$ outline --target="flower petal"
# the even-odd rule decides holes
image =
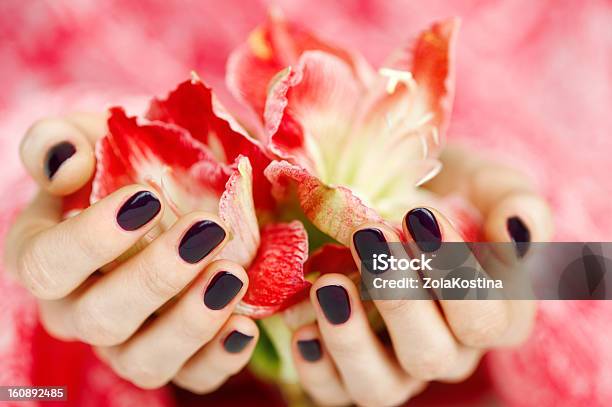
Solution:
[[[396,212],[390,207],[410,204],[411,189],[431,179],[441,168],[437,157],[442,146],[447,123],[451,110],[454,90],[453,59],[454,40],[458,25],[458,20],[448,20],[434,25],[419,36],[412,47],[403,49],[396,53],[381,71],[381,78],[363,98],[355,118],[354,136],[350,147],[346,149],[335,173],[335,182],[353,186],[356,190],[367,191],[371,204],[387,217]]]
[[[327,185],[303,168],[285,161],[275,161],[270,164],[265,173],[272,183],[273,187],[273,194],[280,199],[287,199],[294,193],[304,214],[320,230],[346,246],[350,245],[350,237],[353,230],[366,222],[383,222],[382,218],[372,209],[367,206],[350,190],[342,186],[331,186]]]
[[[257,256],[247,272],[249,277],[249,288],[244,298],[237,308],[238,312],[257,318],[262,318],[284,309],[304,299],[308,294],[310,283],[304,279],[303,266],[308,256],[308,243],[307,234],[301,222],[295,221],[289,223],[270,224],[261,230],[261,243]]]
[[[234,170],[226,184],[224,192],[219,202],[219,215],[231,233],[230,239],[219,256],[238,263],[245,267],[249,265],[255,256],[260,242],[259,228],[255,211],[253,199],[253,185],[252,170],[248,157],[238,156]]]
[[[359,271],[356,265],[349,248],[342,245],[330,243],[322,246],[310,254],[309,258],[304,266],[304,273],[309,279],[311,274],[318,275],[330,273],[340,273],[348,275]]]
[[[435,130],[437,134],[431,136],[432,150],[442,145],[440,141],[444,136],[451,113],[454,94],[454,52],[459,23],[459,19],[450,19],[432,25],[428,30],[422,32],[412,44],[395,52],[380,70],[382,76],[364,101],[360,110],[365,116],[363,121],[365,126],[390,130],[399,135],[424,128],[430,132]]]
[[[159,122],[139,125],[135,118],[128,118],[121,108],[111,108],[108,122],[109,134],[97,142],[96,150],[97,166],[91,197],[93,203],[125,185],[136,183],[147,184],[159,191],[177,214],[198,210],[216,210],[216,206],[231,172],[230,167],[217,162],[210,153],[184,130],[176,126]],[[165,223],[173,221],[169,217]]]
[[[251,33],[247,42],[236,49],[229,57],[227,68],[227,79],[228,87],[236,97],[250,105],[258,115],[263,116],[268,86],[272,78],[281,70],[298,62],[299,57],[306,51],[313,50],[319,50],[335,56],[345,62],[350,68],[353,74],[364,83],[369,82],[373,76],[372,70],[363,57],[326,43],[299,27],[286,21],[278,11],[271,11],[265,24],[257,28]]]
[[[151,103],[147,116],[150,120],[156,120],[177,125],[187,130],[192,137],[206,145],[218,160],[223,163],[232,164],[239,155],[248,156],[253,169],[254,198],[257,209],[270,210],[275,206],[271,196],[269,183],[263,175],[263,171],[270,161],[259,142],[251,138],[225,110],[216,99],[210,89],[195,76],[193,79],[182,83],[164,99],[156,99]]]
[[[349,135],[357,100],[364,89],[351,72],[350,66],[335,56],[319,51],[309,51],[304,53],[295,67],[287,69],[271,87],[265,110],[265,129],[270,138],[270,149],[279,156],[306,168],[327,182],[332,174],[343,144]]]

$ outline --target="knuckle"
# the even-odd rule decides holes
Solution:
[[[353,391],[352,397],[358,405],[368,407],[380,407],[393,406],[398,404],[398,402],[390,397],[395,393],[390,391],[389,387],[384,385],[377,386],[360,386],[360,388]]]
[[[118,344],[122,342],[126,339],[126,335],[120,331],[117,324],[106,317],[98,310],[101,308],[86,300],[81,300],[76,303],[72,318],[75,333],[78,338],[87,343],[100,346],[110,346]]]
[[[416,305],[415,301],[405,300],[382,300],[376,302],[376,306],[381,313],[390,314],[397,314],[404,315],[407,313],[411,312]]]
[[[46,299],[56,299],[61,297],[63,293],[58,283],[49,272],[50,268],[48,263],[45,259],[45,255],[39,244],[35,240],[25,247],[21,255],[19,256],[17,266],[19,274],[23,283],[36,297]]]
[[[155,389],[163,386],[170,380],[161,371],[161,370],[142,361],[127,360],[129,358],[119,357],[115,363],[115,367],[118,373],[124,378],[130,381],[138,387],[145,389]]]
[[[337,359],[350,360],[354,358],[354,349],[363,349],[362,338],[358,335],[340,336],[330,332],[324,339],[327,351]]]
[[[179,321],[178,326],[179,330],[179,336],[189,341],[192,341],[198,343],[204,343],[211,339],[218,327],[220,321],[214,318],[208,318],[207,316],[191,312],[181,312],[178,316]]]
[[[485,347],[493,344],[502,337],[509,327],[509,322],[507,313],[503,312],[485,312],[477,316],[473,316],[469,318],[463,318],[455,325],[453,329],[459,341],[468,346],[473,347]]]
[[[172,276],[177,275],[174,273],[162,272],[160,267],[152,262],[147,255],[143,255],[138,261],[138,270],[136,274],[145,294],[150,297],[153,302],[157,303],[160,298],[170,298],[180,292],[183,287],[172,279]]]
[[[410,360],[401,357],[400,362],[404,370],[416,379],[428,381],[443,377],[449,369],[454,365],[457,358],[457,352],[450,346],[433,344],[426,352],[421,352],[419,356]]]
[[[96,261],[99,259],[104,259],[110,251],[107,249],[105,242],[112,241],[112,239],[108,240],[104,239],[98,239],[96,235],[90,232],[82,233],[78,231],[74,233],[70,236],[78,236],[78,238],[72,240],[71,245],[77,248],[85,259]]]

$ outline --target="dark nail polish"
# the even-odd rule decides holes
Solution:
[[[62,164],[68,159],[75,154],[76,150],[72,144],[68,142],[61,142],[50,149],[47,154],[45,160],[44,169],[45,173],[49,179],[52,179],[55,174],[59,169]]]
[[[384,235],[381,230],[372,228],[362,229],[354,233],[353,238],[353,242],[358,255],[361,260],[364,267],[371,273],[379,273],[383,271],[375,271],[373,265],[373,256],[384,254],[390,257],[390,252]]]
[[[207,307],[213,310],[219,310],[223,308],[232,301],[232,300],[239,292],[243,285],[242,281],[232,274],[224,271],[216,274],[210,282],[204,294],[204,302]]]
[[[529,249],[531,239],[529,230],[522,220],[518,217],[514,216],[507,220],[507,229],[513,243],[514,243],[517,254],[519,257],[523,257]]]
[[[322,356],[322,351],[320,341],[317,339],[313,339],[309,340],[299,340],[297,343],[298,349],[303,359],[310,362],[315,362],[319,360]]]
[[[238,331],[232,331],[226,338],[223,343],[225,350],[231,353],[240,353],[250,342],[253,338],[253,336],[246,335]]]
[[[133,231],[138,229],[146,224],[154,218],[160,212],[161,204],[159,200],[149,191],[140,191],[127,200],[119,210],[117,216],[117,221],[121,228],[128,231]]]
[[[224,229],[215,222],[208,220],[203,220],[192,225],[182,238],[178,248],[180,257],[187,262],[193,264],[198,262],[208,255],[212,251],[222,242],[226,235]]]
[[[316,293],[320,306],[328,321],[332,324],[336,325],[344,323],[349,319],[351,312],[350,302],[347,291],[342,286],[336,285],[330,285],[318,289]]]
[[[424,252],[432,252],[439,249],[442,241],[440,229],[435,217],[431,211],[425,208],[415,208],[408,212],[405,218],[405,222],[408,230],[419,248]]]

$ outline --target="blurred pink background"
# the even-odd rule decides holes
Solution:
[[[195,69],[231,105],[223,85],[226,56],[263,19],[270,4],[280,8],[288,18],[343,46],[361,51],[374,66],[380,66],[385,55],[435,19],[458,15],[463,21],[458,41],[456,102],[448,140],[475,146],[478,153],[492,154],[534,176],[554,209],[558,240],[606,241],[612,239],[612,112],[612,2],[606,0],[578,1],[526,0],[504,1],[463,0],[451,1],[347,1],[280,0],[275,2],[227,0],[219,1],[70,1],[2,0],[0,6],[0,152],[2,161],[0,175],[0,243],[17,208],[28,199],[32,187],[18,161],[17,145],[28,125],[37,118],[76,109],[102,109],[112,103],[131,103],[143,96],[165,93]],[[557,346],[550,336],[575,331],[564,351],[591,348],[591,355],[577,364],[593,375],[591,385],[612,393],[609,375],[597,376],[610,360],[603,331],[589,338],[580,321],[601,327],[609,326],[610,306],[544,305],[539,330],[521,354],[547,360]],[[496,356],[501,366],[519,366],[506,389],[506,398],[526,381],[535,380],[529,369],[507,353]],[[563,374],[552,367],[546,371],[561,400],[572,393],[571,384],[553,376]],[[555,366],[572,366],[570,357]],[[568,324],[571,312],[578,316]],[[544,344],[548,350],[537,353]]]

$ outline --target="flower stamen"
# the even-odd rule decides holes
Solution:
[[[388,78],[386,89],[387,93],[392,94],[394,93],[399,83],[404,83],[409,88],[411,92],[415,90],[417,86],[417,84],[411,72],[409,71],[400,70],[389,68],[382,68],[378,71],[380,75]]]

